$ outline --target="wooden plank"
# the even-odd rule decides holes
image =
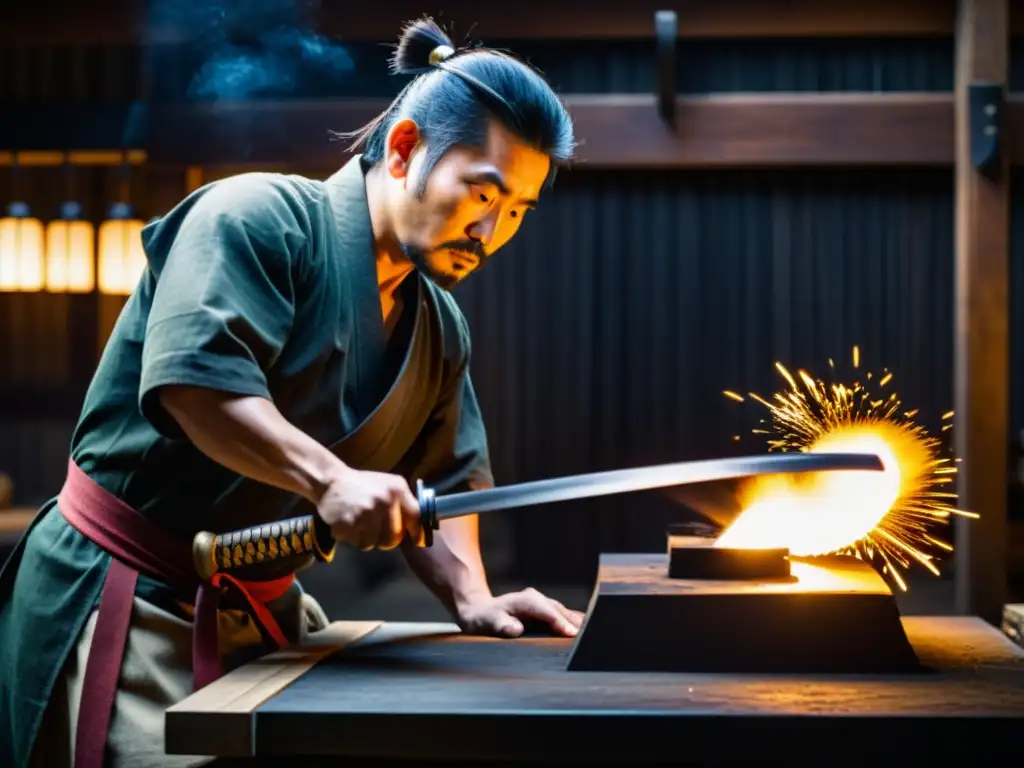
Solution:
[[[309,642],[300,647],[284,649],[238,668],[166,710],[165,721],[165,750],[167,754],[194,754],[236,756],[253,755],[253,712],[263,703],[280,692],[316,665],[320,660],[375,631],[383,623],[378,621],[347,621],[334,623],[309,638]]]
[[[628,4],[609,0],[568,0],[559,3],[521,2],[512,14],[501,3],[483,4],[469,0],[450,0],[439,3],[404,0],[364,5],[354,12],[349,4],[336,0],[322,3],[315,18],[315,32],[350,41],[393,41],[397,36],[401,23],[429,12],[440,20],[453,22],[457,43],[469,32],[474,40],[559,39],[651,39],[655,11],[668,8],[678,12],[680,37],[688,39],[791,36],[951,36],[954,28],[954,0],[801,0],[767,4],[764,0],[720,0],[711,4],[703,0],[634,0]],[[0,28],[0,42],[11,45],[122,45],[142,42],[165,43],[187,41],[209,25],[187,25],[188,12],[156,23],[148,21],[144,4],[135,0],[114,0],[91,6],[67,1],[26,3],[5,12],[4,24]],[[1023,13],[1013,15],[1015,33],[1021,31]]]
[[[955,451],[959,460],[958,485],[959,507],[980,515],[980,519],[958,519],[955,562],[957,612],[981,617],[998,626],[1007,596],[1007,464],[1009,409],[1009,342],[1010,186],[1008,163],[1004,156],[992,177],[981,174],[972,166],[968,85],[980,81],[1007,83],[1009,48],[1007,24],[1008,0],[961,0],[958,17],[956,95],[956,187],[954,409],[956,414]],[[1019,131],[1022,126],[1007,126],[1007,132]]]
[[[950,94],[870,93],[757,93],[678,98],[678,133],[672,132],[658,116],[654,95],[566,96],[581,144],[575,166],[581,170],[589,169],[739,167],[806,165],[950,165],[953,157],[953,106]],[[182,165],[280,164],[310,168],[336,168],[348,158],[343,144],[328,141],[329,130],[352,130],[369,121],[387,106],[387,100],[355,99],[290,102],[246,102],[154,107],[145,149],[152,163]]]

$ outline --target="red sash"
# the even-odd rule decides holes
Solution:
[[[218,641],[218,609],[221,596],[229,587],[241,595],[264,631],[279,648],[288,642],[265,604],[285,594],[294,581],[294,575],[271,581],[243,582],[221,573],[208,582],[201,581],[194,569],[190,544],[174,537],[92,480],[73,461],[69,461],[67,478],[58,499],[58,508],[69,524],[112,556],[101,597],[95,632],[87,660],[77,726],[75,768],[102,768],[108,732],[128,633],[137,578],[141,572],[165,582],[185,594],[196,593],[193,629],[193,690],[206,686],[223,674]]]

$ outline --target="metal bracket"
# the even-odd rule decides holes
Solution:
[[[1003,83],[970,83],[968,87],[968,104],[970,128],[970,153],[973,166],[984,174],[990,174],[1000,166],[1002,151],[1003,117],[1005,102],[1005,89]]]
[[[659,112],[663,120],[674,129],[676,125],[676,50],[678,30],[677,15],[675,11],[655,11],[656,52],[657,56],[657,91]]]

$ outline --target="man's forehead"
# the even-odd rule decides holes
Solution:
[[[493,176],[491,181],[503,191],[518,194],[528,194],[534,197],[539,193],[548,174],[550,160],[546,155],[523,141],[500,125],[493,124],[486,143],[470,156],[470,161],[474,171],[482,175]]]

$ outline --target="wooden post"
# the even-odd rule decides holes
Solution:
[[[1005,135],[1002,153],[991,170],[982,173],[973,164],[969,89],[972,83],[1003,84],[1004,95],[1008,69],[1008,0],[959,0],[956,30],[956,102],[955,379],[955,449],[960,461],[958,479],[959,508],[979,514],[981,519],[959,519],[956,541],[956,611],[998,624],[1007,594],[1007,469],[1009,401],[1009,179]]]

